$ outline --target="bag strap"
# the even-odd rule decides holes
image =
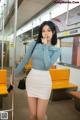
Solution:
[[[36,40],[36,42],[32,50],[31,55],[32,55],[35,48],[38,42]]]

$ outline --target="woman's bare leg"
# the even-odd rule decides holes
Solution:
[[[48,104],[48,100],[38,99],[37,104],[37,120],[46,120],[45,115],[46,117],[47,108]]]
[[[28,97],[28,102],[29,114],[29,120],[38,120],[36,119],[37,117],[37,98],[33,97]]]

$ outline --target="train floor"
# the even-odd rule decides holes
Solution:
[[[79,120],[80,118],[80,112],[77,111],[74,106],[74,101],[71,99],[67,100],[53,101],[51,101],[53,102],[49,101],[48,109],[47,112],[48,120]],[[26,91],[24,90],[19,90],[17,87],[19,80],[21,76],[17,77],[16,79],[14,91],[14,120],[28,120],[28,109],[27,100]],[[4,109],[8,109],[11,108],[11,101],[12,93],[9,93],[8,96],[3,97],[3,105],[1,109],[0,110]],[[12,120],[11,116],[12,116],[11,112],[9,112],[8,115],[8,120]]]

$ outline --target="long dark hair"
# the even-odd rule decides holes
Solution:
[[[55,30],[55,32],[52,37],[51,42],[52,45],[56,45],[57,43],[57,34],[55,24],[51,21],[45,21],[40,25],[39,30],[39,32],[37,40],[38,43],[42,43],[42,39],[41,41],[42,35],[42,30],[45,25],[48,25],[53,33]]]

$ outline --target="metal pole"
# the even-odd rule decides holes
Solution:
[[[17,23],[17,10],[18,4],[18,0],[15,0],[15,10],[14,23],[14,39],[13,37],[14,42],[13,40],[15,48],[14,51],[14,69],[16,66],[15,62],[16,60],[16,35]]]
[[[3,64],[4,55],[3,57],[4,51],[4,7],[3,5],[3,9],[2,18],[2,56],[1,63],[1,67],[3,70],[3,66],[4,62]]]
[[[32,21],[32,26],[31,37],[33,40],[33,23]]]
[[[41,16],[39,19],[39,24],[41,24]]]
[[[69,3],[67,3],[67,9],[66,20],[66,25],[68,25],[69,13]],[[68,0],[68,1],[69,1],[70,0]]]
[[[14,70],[16,66],[16,62],[15,64],[16,58],[16,36],[17,22],[17,12],[18,4],[18,0],[15,0],[15,9],[14,22],[14,39],[13,37],[14,42],[13,40],[15,48],[14,49],[14,57],[13,55],[14,63],[12,69],[12,81],[14,82],[15,79]],[[14,120],[14,93],[12,96],[12,120]]]
[[[51,21],[52,18],[52,14],[50,10],[49,15]]]

